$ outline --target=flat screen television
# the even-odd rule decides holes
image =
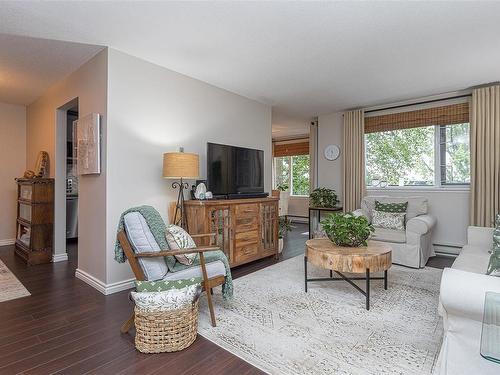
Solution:
[[[230,198],[246,197],[251,196],[267,196],[264,192],[264,152],[261,150],[218,144],[212,143],[207,143],[207,188],[215,196],[226,196]]]

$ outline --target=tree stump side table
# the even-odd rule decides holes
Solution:
[[[392,264],[392,251],[390,246],[381,242],[368,241],[368,246],[364,247],[339,247],[326,238],[320,239],[311,239],[306,242],[304,261],[305,291],[307,294],[308,282],[325,281],[345,281],[351,285],[366,297],[366,309],[369,310],[370,306],[370,280],[384,280],[384,289],[387,290],[387,284],[388,270]],[[330,278],[307,278],[307,266],[308,262],[317,267],[330,270]],[[366,286],[365,291],[352,281],[355,280],[366,280]],[[373,277],[369,274],[384,271],[384,277]],[[362,274],[365,276],[347,277],[343,273]],[[341,277],[339,278],[333,278],[333,271]]]

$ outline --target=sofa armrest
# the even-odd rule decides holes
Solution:
[[[468,245],[474,246],[485,247],[491,249],[493,245],[493,234],[494,228],[486,227],[469,226],[467,230],[467,237]]]
[[[435,225],[436,221],[435,217],[428,215],[420,215],[407,221],[406,226],[406,231],[423,235],[431,231]]]
[[[500,277],[491,276],[483,274],[479,274],[450,268],[445,268],[442,275],[440,291],[440,299],[441,305],[446,314],[458,316],[481,322],[483,317],[485,293],[489,291],[500,293]]]

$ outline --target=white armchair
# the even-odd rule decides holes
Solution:
[[[371,223],[372,213],[375,207],[375,200],[386,203],[408,202],[406,230],[402,231],[382,228],[376,228],[372,240],[378,241],[390,244],[392,248],[392,263],[417,268],[421,268],[425,266],[429,257],[435,255],[432,243],[432,231],[436,224],[436,218],[428,214],[427,199],[422,197],[398,197],[376,196],[369,196],[364,198],[361,205],[361,209],[355,211],[354,215],[364,215]]]

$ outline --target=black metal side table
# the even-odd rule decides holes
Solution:
[[[317,223],[318,225],[321,219],[321,213],[324,211],[332,212],[336,212],[343,211],[343,207],[333,207],[329,208],[325,207],[309,207],[308,215],[309,233],[309,239],[313,239],[312,232],[312,228],[313,226],[311,212],[318,212],[318,216]]]

